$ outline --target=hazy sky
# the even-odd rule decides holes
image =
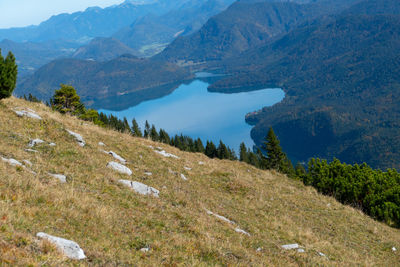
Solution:
[[[81,11],[91,6],[96,6],[105,7],[123,2],[123,0],[0,0],[0,8],[1,12],[0,21],[0,28],[17,27],[31,25],[36,25],[53,15],[67,12],[68,13],[77,11]]]

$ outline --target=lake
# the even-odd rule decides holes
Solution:
[[[151,124],[155,125],[157,129],[162,128],[167,131],[170,135],[181,134],[190,136],[194,138],[200,137],[205,145],[206,140],[212,140],[217,146],[220,139],[226,144],[237,151],[241,142],[245,142],[248,147],[252,147],[254,144],[250,136],[250,131],[252,127],[245,122],[245,115],[250,112],[256,111],[266,106],[270,106],[283,100],[284,96],[284,92],[280,89],[265,89],[249,92],[229,94],[210,92],[207,91],[208,83],[199,80],[195,80],[189,84],[183,84],[170,94],[158,99],[146,101],[122,111],[115,111],[100,109],[99,111],[108,115],[111,114],[121,119],[126,117],[130,123],[134,117],[143,131],[146,119]]]

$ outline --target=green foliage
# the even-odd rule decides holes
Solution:
[[[262,168],[273,169],[286,174],[292,177],[296,174],[293,168],[292,164],[285,153],[283,152],[279,141],[272,128],[270,128],[266,137],[266,140],[262,148],[266,151],[267,157],[263,156],[260,150],[258,152],[259,157],[261,162],[260,163]]]
[[[211,158],[213,158],[217,157],[218,154],[217,151],[215,144],[211,141],[207,141],[206,147],[205,150],[205,155]]]
[[[143,135],[139,126],[138,125],[136,120],[134,118],[132,121],[132,126],[131,130],[133,135],[137,137],[142,137]]]
[[[16,64],[14,55],[10,52],[8,54],[6,58],[4,59],[1,54],[1,49],[0,52],[0,100],[4,98],[7,98],[11,96],[14,89],[15,89],[18,71],[18,68]]]
[[[61,88],[60,89],[55,91],[54,95],[50,102],[53,109],[58,111],[63,114],[80,115],[84,114],[85,112],[85,108],[83,104],[81,103],[80,98],[73,86],[61,84]]]
[[[351,205],[359,208],[369,215],[394,227],[400,227],[400,175],[395,169],[390,169],[385,172],[373,169],[365,163],[361,165],[349,165],[342,163],[337,159],[329,163],[325,160],[315,159],[310,159],[308,166],[308,173],[302,177],[304,184],[313,186],[321,193],[332,196],[342,203]]]

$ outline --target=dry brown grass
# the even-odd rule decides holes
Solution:
[[[203,155],[182,152],[172,147],[108,130],[51,111],[45,106],[12,98],[0,101],[0,155],[20,160],[29,159],[33,164],[32,170],[38,173],[36,177],[25,170],[0,163],[0,265],[30,265],[34,266],[87,265],[115,266],[120,265],[151,266],[213,266],[289,266],[293,265],[348,266],[397,266],[400,261],[399,253],[390,251],[393,246],[400,248],[400,234],[398,229],[394,229],[375,221],[356,210],[342,205],[331,198],[320,195],[313,189],[279,174],[259,170],[242,163],[208,159]],[[88,258],[79,262],[69,260],[61,255],[50,245],[36,240],[35,235],[40,231],[76,241],[84,250]],[[134,171],[131,178],[116,173],[105,167],[113,158],[100,151],[99,140],[106,144],[106,149],[115,151],[130,162],[126,165]],[[144,197],[118,184],[118,179],[128,179],[142,182],[161,190],[160,198]],[[32,108],[43,117],[43,121],[17,117],[11,109],[19,106]],[[234,221],[243,229],[251,233],[250,237],[235,232],[233,226],[207,214],[204,209],[208,209]],[[56,143],[56,147],[41,145],[35,147],[40,153],[34,154],[23,151],[32,137]],[[70,129],[81,134],[87,142],[87,147],[80,148],[64,129]],[[148,145],[164,147],[168,152],[178,155],[180,159],[164,158],[151,150]],[[281,250],[280,245],[297,242],[306,248],[306,253]],[[68,176],[68,184],[62,184],[48,176],[47,172],[62,173]],[[152,249],[146,254],[139,250],[147,245]],[[184,182],[180,177],[182,172],[190,179]],[[324,252],[329,258],[319,257],[318,252]],[[152,176],[143,175],[145,171],[152,171]],[[191,171],[184,170],[184,166],[192,167]],[[203,161],[206,165],[199,165],[198,161]],[[262,252],[256,251],[261,246]]]

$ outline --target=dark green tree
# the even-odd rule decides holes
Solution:
[[[168,144],[170,143],[170,138],[168,134],[164,129],[160,129],[159,132],[159,141],[163,143]]]
[[[229,154],[230,154],[225,144],[220,140],[219,147],[218,145],[217,152],[217,157],[221,159],[229,159]]]
[[[239,160],[244,162],[249,163],[249,159],[246,146],[244,142],[243,141],[240,145],[240,147]]]
[[[150,130],[150,138],[154,141],[159,141],[159,135],[154,124],[153,124]]]
[[[217,157],[217,150],[215,144],[211,141],[207,141],[207,142],[205,150],[205,155],[211,158]]]
[[[133,135],[137,137],[142,137],[142,133],[140,127],[139,127],[137,122],[134,117],[132,120],[132,126],[131,130]]]
[[[150,136],[150,125],[146,119],[144,133],[144,138],[149,138]]]
[[[1,49],[0,52],[0,100],[4,98],[7,98],[11,96],[14,89],[15,89],[18,71],[18,68],[16,64],[14,55],[10,52],[8,54],[5,59],[3,58],[1,54]]]
[[[200,138],[196,139],[198,140],[195,140],[194,146],[195,144],[195,152],[197,152],[204,153],[205,149],[203,144]]]
[[[288,176],[293,176],[295,172],[291,163],[286,154],[282,150],[279,140],[271,127],[269,130],[262,148],[266,151],[267,155],[266,159],[262,154],[260,154],[262,167],[269,169],[273,169],[278,171],[290,175]]]
[[[53,109],[58,111],[63,114],[80,115],[84,113],[85,112],[85,108],[83,104],[81,103],[80,98],[73,86],[61,84],[61,88],[58,90],[56,90],[54,95],[52,99],[51,100],[52,107]]]

